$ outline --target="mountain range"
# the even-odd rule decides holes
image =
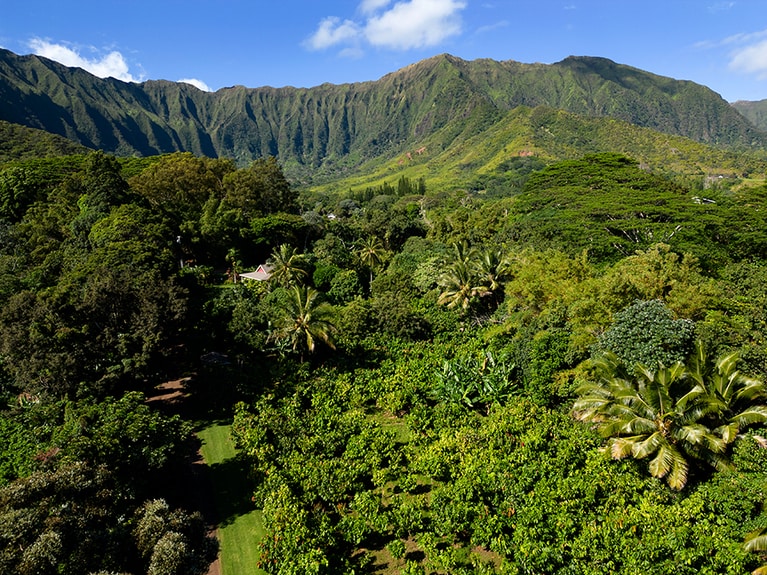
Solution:
[[[129,83],[110,78],[101,79],[79,68],[70,68],[40,56],[22,56],[0,49],[0,120],[63,136],[83,146],[125,156],[145,156],[180,151],[215,157],[232,157],[242,166],[264,155],[277,156],[288,175],[298,182],[311,183],[354,173],[365,164],[380,158],[412,160],[416,152],[444,153],[459,135],[464,142],[491,130],[502,131],[512,118],[541,116],[540,110],[562,111],[583,124],[601,118],[727,150],[767,150],[763,103],[741,102],[731,105],[706,86],[664,77],[597,57],[571,57],[554,64],[532,64],[484,59],[467,61],[445,54],[415,63],[374,81],[339,85],[325,84],[313,88],[231,87],[206,93],[188,84],[160,81]],[[519,143],[520,155],[534,142]]]

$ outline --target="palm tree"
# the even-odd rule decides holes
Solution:
[[[501,250],[487,249],[477,253],[474,265],[479,278],[479,282],[485,289],[484,295],[492,295],[495,299],[495,304],[499,303],[499,294],[503,287],[504,282],[509,278],[510,266],[508,261]]]
[[[660,366],[655,372],[639,364],[631,374],[612,352],[607,352],[595,361],[598,381],[581,386],[577,391],[579,397],[574,404],[573,413],[577,419],[596,423],[601,434],[608,439],[607,447],[613,458],[620,459],[629,456],[639,459],[650,458],[649,471],[654,477],[665,478],[670,487],[680,491],[687,483],[690,457],[704,461],[718,469],[728,468],[728,462],[724,456],[728,443],[706,424],[715,419],[720,405],[706,394],[689,394],[690,386],[685,365],[679,362],[669,367]]]
[[[737,367],[740,357],[738,351],[725,354],[714,362],[708,356],[702,343],[698,340],[693,354],[687,362],[687,376],[694,385],[689,393],[692,398],[706,398],[717,405],[716,420],[718,426],[714,430],[729,446],[745,428],[754,424],[767,422],[767,386],[763,381],[748,377],[741,373]]]
[[[767,549],[767,528],[762,528],[749,534],[746,538],[744,545],[746,551],[757,553],[764,553]],[[767,564],[765,564],[752,571],[752,575],[767,575]]]
[[[453,244],[455,255],[446,272],[442,275],[440,283],[443,290],[437,302],[452,307],[460,306],[466,312],[477,299],[492,296],[492,305],[496,307],[500,299],[499,294],[508,275],[509,265],[501,250],[487,249],[481,252],[469,246],[466,242]]]
[[[309,274],[304,267],[304,257],[296,251],[293,247],[288,244],[282,244],[274,249],[267,262],[270,267],[270,281],[275,284],[283,287],[287,287],[303,283]]]
[[[440,280],[440,284],[443,289],[436,303],[452,308],[460,306],[464,312],[468,311],[474,298],[486,291],[482,287],[476,284],[476,277],[468,263],[462,260],[456,260],[442,276]]]
[[[379,239],[375,236],[371,236],[362,241],[357,253],[358,258],[362,264],[369,268],[370,272],[370,281],[372,284],[373,275],[373,271],[382,265],[388,253]]]
[[[282,318],[269,338],[285,341],[290,344],[293,351],[299,353],[303,363],[305,351],[313,354],[319,341],[335,350],[332,338],[335,327],[330,320],[331,306],[320,302],[318,291],[310,287],[294,285],[290,291],[290,297],[281,305]]]

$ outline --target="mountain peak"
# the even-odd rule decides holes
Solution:
[[[308,179],[317,173],[352,168],[373,157],[398,154],[429,137],[476,133],[514,108],[542,106],[591,117],[609,117],[707,143],[746,147],[767,147],[767,134],[760,132],[709,88],[662,77],[600,57],[573,55],[555,64],[531,64],[487,59],[467,60],[445,53],[417,62],[374,81],[340,85],[326,84],[312,88],[232,88],[208,94],[182,82],[152,81],[136,84],[104,79],[40,58],[20,57],[4,49],[0,53],[1,120],[46,130],[90,147],[121,155],[151,155],[186,150],[200,155],[229,157],[244,165],[262,156],[277,156],[291,176]]]

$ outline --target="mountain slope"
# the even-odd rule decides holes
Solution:
[[[277,155],[289,175],[300,184],[348,174],[366,161],[381,156],[392,157],[436,134],[445,146],[457,134],[479,134],[517,106],[547,106],[589,116],[607,116],[707,143],[748,148],[767,148],[767,137],[707,87],[665,78],[599,58],[570,58],[553,65],[478,60],[469,62],[444,54],[409,66],[372,82],[338,85],[325,84],[312,88],[247,88],[238,86],[207,94],[187,84],[159,81],[136,84],[95,77],[80,69],[69,68],[38,56],[19,56],[0,49],[0,97],[5,104],[0,110],[0,119],[39,128],[118,155],[150,155],[182,150],[214,157],[226,155],[244,164],[264,155]]]
[[[86,153],[88,149],[63,137],[39,130],[0,120],[0,164],[12,161],[51,156],[59,156]]]
[[[732,106],[737,110],[755,126],[761,130],[767,130],[767,99],[757,101],[738,101],[733,103]]]
[[[722,178],[732,181],[753,176],[759,179],[767,172],[767,153],[736,151],[702,143],[680,136],[670,135],[615,119],[587,117],[543,106],[532,108],[520,106],[485,124],[481,131],[470,129],[456,134],[451,124],[419,142],[422,155],[412,148],[393,158],[377,158],[363,164],[358,173],[312,186],[311,190],[335,195],[395,184],[402,177],[415,181],[423,177],[432,192],[460,189],[490,192],[513,193],[530,169],[561,160],[575,159],[587,154],[615,152],[634,158],[646,169],[697,189],[701,189]]]

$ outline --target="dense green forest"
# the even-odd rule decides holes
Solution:
[[[332,194],[292,187],[275,157],[265,157],[242,167],[232,160],[177,153],[147,158],[122,158],[93,153],[7,161],[0,170],[0,573],[173,575],[205,573],[218,548],[199,510],[179,490],[197,447],[193,433],[205,421],[229,422],[250,498],[243,507],[263,510],[264,536],[241,545],[258,547],[260,569],[269,574],[577,574],[756,573],[765,562],[767,465],[767,217],[767,186],[763,172],[700,179],[678,178],[623,154],[600,153],[559,161],[519,156],[497,170],[510,183],[485,192],[436,188],[426,177],[400,179]],[[183,377],[192,406],[180,415],[145,401],[159,383]],[[265,264],[270,277],[263,282],[240,276]]]

